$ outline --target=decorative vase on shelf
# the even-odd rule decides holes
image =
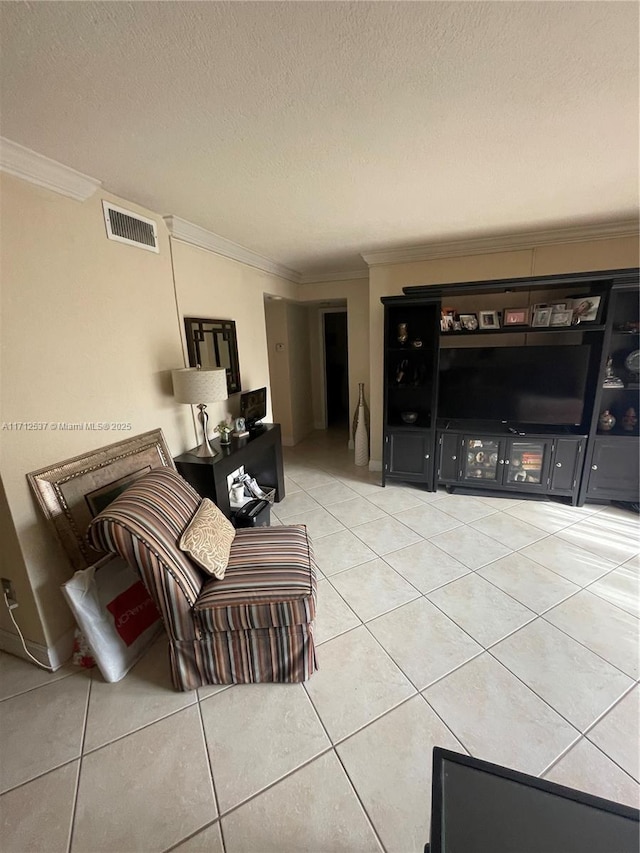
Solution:
[[[624,431],[634,431],[638,423],[638,418],[636,412],[634,408],[629,407],[622,418],[621,424]]]
[[[405,346],[408,340],[409,335],[408,334],[407,323],[403,322],[398,323],[397,332],[397,341],[400,346]]]
[[[616,420],[615,416],[611,414],[609,410],[605,410],[599,415],[598,425],[600,430],[605,431],[609,431],[615,426]]]
[[[364,396],[364,383],[359,383],[359,400],[354,414],[353,425],[353,434],[355,453],[354,461],[357,466],[363,466],[368,464],[369,458],[369,409]]]

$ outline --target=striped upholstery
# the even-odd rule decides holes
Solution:
[[[203,684],[258,682],[262,681],[293,682],[306,680],[317,669],[313,636],[316,601],[316,567],[312,548],[305,526],[237,530],[224,580],[210,579],[178,546],[181,535],[193,517],[202,499],[172,468],[158,468],[138,480],[92,521],[87,534],[94,547],[120,554],[141,576],[163,617],[168,636],[172,677],[177,690],[191,690]]]
[[[316,567],[311,544],[304,525],[283,527],[239,529],[236,533],[225,575],[222,580],[211,580],[206,583],[194,607],[195,616],[204,633],[257,628],[284,627],[307,624],[315,619],[316,591]]]

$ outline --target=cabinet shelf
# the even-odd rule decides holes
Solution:
[[[581,323],[581,324],[566,326],[535,327],[522,325],[504,326],[497,329],[480,329],[472,331],[467,330],[440,332],[441,338],[456,338],[483,337],[488,335],[541,333],[546,334],[563,333],[582,334],[586,332],[601,332],[605,330],[605,325],[589,323]]]

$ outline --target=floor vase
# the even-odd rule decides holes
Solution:
[[[355,453],[355,465],[360,466],[367,465],[369,460],[369,436],[368,432],[369,424],[369,412],[364,395],[364,383],[359,383],[359,399],[354,416],[353,429],[353,433]]]

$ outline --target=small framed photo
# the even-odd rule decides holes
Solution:
[[[551,307],[534,308],[531,325],[534,328],[549,327],[552,314]]]
[[[479,313],[479,329],[500,329],[499,313],[494,310],[481,310]]]
[[[503,324],[504,326],[523,325],[528,325],[528,308],[509,308],[504,310],[504,319]]]
[[[477,314],[473,313],[468,314],[460,314],[460,317],[459,317],[462,329],[468,331],[476,331],[479,327]]]
[[[568,310],[572,310],[572,304],[571,300],[566,300],[562,302],[551,303],[552,313],[564,312]]]
[[[570,309],[563,311],[553,311],[551,315],[549,325],[552,327],[564,327],[572,325],[573,313]]]
[[[598,318],[601,299],[601,296],[590,296],[586,297],[573,299],[573,323],[593,322],[597,322]]]

